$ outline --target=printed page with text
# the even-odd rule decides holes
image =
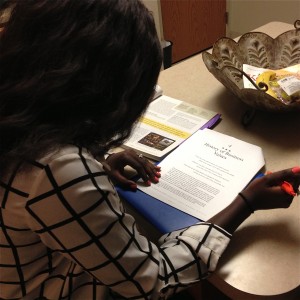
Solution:
[[[265,163],[262,150],[259,146],[254,145],[224,134],[208,129],[204,129],[196,132],[163,160],[160,162],[161,170],[161,175],[160,182],[149,187],[145,187],[141,181],[138,182],[138,188],[144,192],[161,201],[195,217],[205,221],[212,217],[231,203],[239,192],[243,190]]]

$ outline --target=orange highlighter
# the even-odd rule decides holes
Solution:
[[[285,181],[281,184],[281,189],[288,194],[294,196],[298,195],[297,194],[294,190],[293,187],[289,182]]]
[[[288,182],[287,181],[283,181],[281,184],[281,189],[286,193],[292,196],[296,196],[297,194],[294,190],[292,185]],[[270,174],[273,173],[269,171],[267,172],[266,173],[266,174]]]

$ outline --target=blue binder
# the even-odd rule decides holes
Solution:
[[[120,187],[116,187],[118,192],[119,196],[131,205],[139,213],[154,226],[157,230],[163,234],[166,233],[193,225],[201,220],[196,218],[165,203],[145,193],[140,190],[133,191],[124,189]],[[253,179],[264,175],[263,173],[259,172]]]
[[[174,231],[194,224],[200,221],[200,220],[173,207],[139,190],[134,191],[126,190],[120,187],[117,187],[118,195],[127,202],[134,208],[156,228],[162,234]]]

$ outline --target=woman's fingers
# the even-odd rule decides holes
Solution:
[[[299,187],[300,175],[300,169],[294,169],[288,169],[272,173],[262,177],[256,179],[252,181],[249,185],[243,192],[250,200],[252,204],[255,209],[285,208],[290,206],[294,197],[297,193]]]
[[[160,167],[156,166],[147,159],[142,155],[140,155],[142,154],[138,155],[138,159],[141,166],[140,170],[137,170],[144,181],[150,180],[155,183],[159,181],[160,173]]]
[[[120,184],[133,187],[134,186],[134,182],[128,179],[124,174],[124,169],[127,165],[134,169],[137,173],[148,186],[152,182],[156,183],[159,181],[160,173],[160,167],[156,166],[147,159],[141,154],[137,155],[135,151],[131,150],[126,150],[114,154],[108,157],[106,161],[110,168],[110,174],[113,178],[115,180]]]

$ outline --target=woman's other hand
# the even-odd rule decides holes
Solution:
[[[296,192],[298,190],[300,182],[300,167],[296,167],[292,169],[288,169],[272,173],[256,179],[252,181],[244,191],[242,191],[242,195],[247,199],[253,210],[260,210],[278,208],[286,208],[290,206],[292,202],[294,195],[290,194],[283,188],[282,184],[284,183],[290,185],[292,191]]]
[[[279,208],[286,208],[290,206],[294,196],[286,192],[282,187],[282,183],[286,182],[290,183],[294,192],[298,191],[300,180],[300,167],[295,167],[292,169],[288,169],[272,173],[256,179],[251,182],[236,198],[234,201],[223,210],[212,218],[209,221],[223,228],[232,234],[240,224],[246,219],[256,210],[261,210]]]
[[[107,157],[103,166],[105,170],[114,182],[125,188],[127,188],[135,190],[137,187],[135,181],[128,179],[125,174],[125,167],[129,166],[136,171],[138,176],[140,176],[146,185],[151,185],[151,182],[156,183],[159,181],[160,173],[160,167],[156,166],[141,155],[136,154],[136,152],[132,150],[125,150],[120,152],[114,153]]]

